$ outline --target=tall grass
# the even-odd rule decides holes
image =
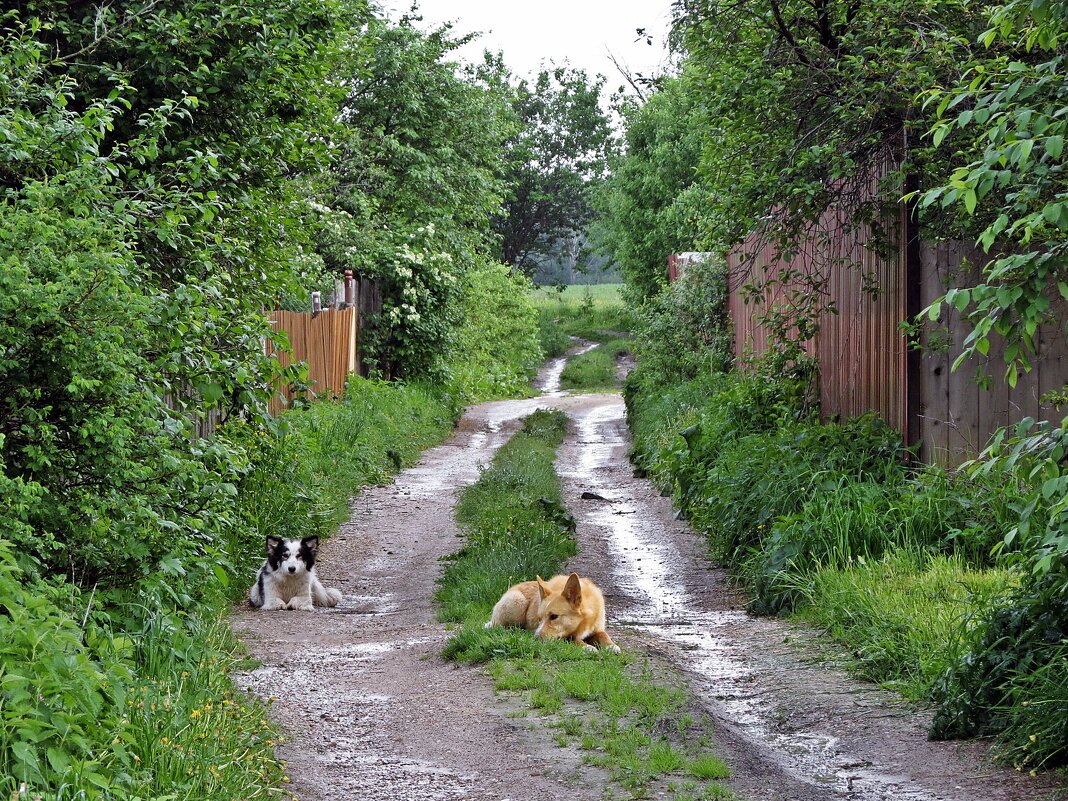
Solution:
[[[538,290],[534,296],[539,316],[540,339],[547,356],[560,355],[567,346],[563,337],[571,336],[601,342],[616,338],[633,328],[634,317],[629,307],[622,302],[617,292],[603,291],[597,294],[591,293],[566,292],[562,295],[556,295],[553,291]]]
[[[804,579],[801,589],[807,602],[801,606],[801,618],[821,626],[846,647],[860,674],[899,692],[910,701],[927,698],[934,683],[964,649],[967,627],[977,619],[977,610],[986,609],[1015,583],[1017,576],[1007,569],[976,569],[960,556],[944,556],[913,548],[891,549],[878,558],[855,558],[851,562],[815,570]]]

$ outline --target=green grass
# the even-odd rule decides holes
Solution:
[[[958,651],[969,618],[1010,587],[1015,579],[1008,569],[970,569],[961,557],[935,555],[921,551],[895,550],[878,559],[860,559],[848,566],[821,569],[811,577],[807,591],[810,601],[801,611],[800,618],[825,628],[833,638],[846,646],[857,671],[864,677],[881,683],[913,701],[926,698],[934,681],[944,673]]]
[[[263,799],[280,797],[288,780],[275,755],[275,747],[285,740],[266,718],[267,707],[235,689],[228,675],[240,659],[240,647],[223,621],[180,634],[161,620],[157,631],[148,631],[140,647],[141,670],[137,681],[115,689],[115,702],[126,711],[126,722],[114,735],[130,760],[134,782],[120,797],[195,799],[206,798]]]
[[[208,624],[203,616],[165,612],[154,602],[138,627],[119,628],[119,609],[112,610],[113,626],[87,621],[79,628],[39,595],[12,609],[11,625],[0,623],[5,708],[0,719],[0,751],[5,757],[0,785],[0,797],[26,799],[173,799],[179,801],[206,799],[264,801],[281,797],[287,781],[274,749],[283,739],[267,720],[265,706],[236,689],[228,675],[242,664],[240,649],[225,622],[216,617]],[[0,572],[0,592],[11,602],[27,588],[11,591],[12,565],[5,559]],[[24,644],[30,645],[29,659],[21,649]]]
[[[541,287],[534,290],[532,296],[535,302],[540,305],[555,303],[564,303],[578,305],[586,301],[587,297],[591,298],[594,306],[604,306],[617,305],[621,303],[621,296],[622,284],[599,284],[590,286],[578,285],[563,286],[562,290],[552,287]]]
[[[630,353],[630,340],[623,338],[615,338],[607,341],[587,352],[569,359],[561,375],[561,384],[562,388],[584,392],[594,392],[610,390],[618,388],[620,383],[617,378],[616,371],[617,361],[622,355]]]
[[[570,345],[570,336],[601,342],[613,339],[631,330],[634,324],[633,315],[619,297],[619,285],[601,285],[589,288],[588,294],[585,287],[567,287],[562,295],[553,290],[540,289],[535,291],[534,299],[539,315],[539,339],[546,356],[551,357],[561,355]]]
[[[443,656],[454,661],[484,664],[498,692],[521,695],[529,712],[547,719],[554,741],[562,747],[577,746],[585,751],[584,760],[605,769],[613,782],[635,797],[643,797],[653,783],[671,775],[700,778],[696,795],[675,795],[681,798],[728,798],[725,788],[708,782],[727,776],[721,764],[701,749],[701,735],[686,710],[686,695],[674,682],[655,674],[649,661],[633,654],[591,653],[569,642],[540,640],[524,629],[482,628],[499,596],[514,582],[561,572],[566,559],[575,553],[573,522],[561,504],[559,482],[553,467],[556,450],[563,438],[567,420],[561,412],[542,410],[527,418],[521,431],[501,449],[479,481],[460,496],[456,516],[467,542],[448,562],[436,593],[442,620],[462,623],[445,645]]]
[[[697,778],[709,780],[714,779],[726,779],[729,775],[729,770],[723,760],[712,754],[705,753],[697,756],[689,762],[687,768],[691,774]]]
[[[562,504],[559,481],[553,466],[556,449],[563,439],[567,423],[566,415],[557,410],[541,410],[526,418],[521,431],[500,449],[493,462],[478,482],[463,493],[456,507],[456,517],[467,538],[467,544],[448,563],[439,582],[436,598],[440,606],[441,620],[449,621],[487,620],[495,602],[510,584],[538,575],[550,576],[558,572],[565,559],[574,554],[573,521]]]

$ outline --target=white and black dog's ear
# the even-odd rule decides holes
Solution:
[[[319,544],[319,538],[316,534],[302,539],[301,542],[313,556],[317,555]]]
[[[269,556],[275,554],[280,549],[283,544],[283,540],[277,537],[268,535],[266,538],[266,551]]]

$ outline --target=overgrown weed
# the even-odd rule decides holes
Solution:
[[[660,299],[635,333],[639,365],[624,389],[634,442],[632,457],[638,468],[673,496],[678,507],[707,538],[714,557],[733,568],[750,594],[750,609],[760,613],[799,612],[849,648],[858,672],[915,700],[932,697],[940,704],[931,736],[948,737],[997,734],[1001,758],[1021,768],[1053,767],[1068,760],[1068,613],[1065,545],[1066,429],[1026,420],[1015,430],[1000,434],[986,455],[967,471],[914,466],[895,432],[873,417],[823,424],[815,414],[803,372],[784,378],[769,368],[755,374],[716,372],[713,361],[647,340],[677,326],[680,309],[672,298]]]

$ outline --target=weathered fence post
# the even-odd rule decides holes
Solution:
[[[311,293],[311,310],[313,317],[318,316],[322,311],[321,298],[321,294],[318,290]]]
[[[345,270],[344,275],[344,308],[351,308],[355,302],[355,284],[352,270]]]

